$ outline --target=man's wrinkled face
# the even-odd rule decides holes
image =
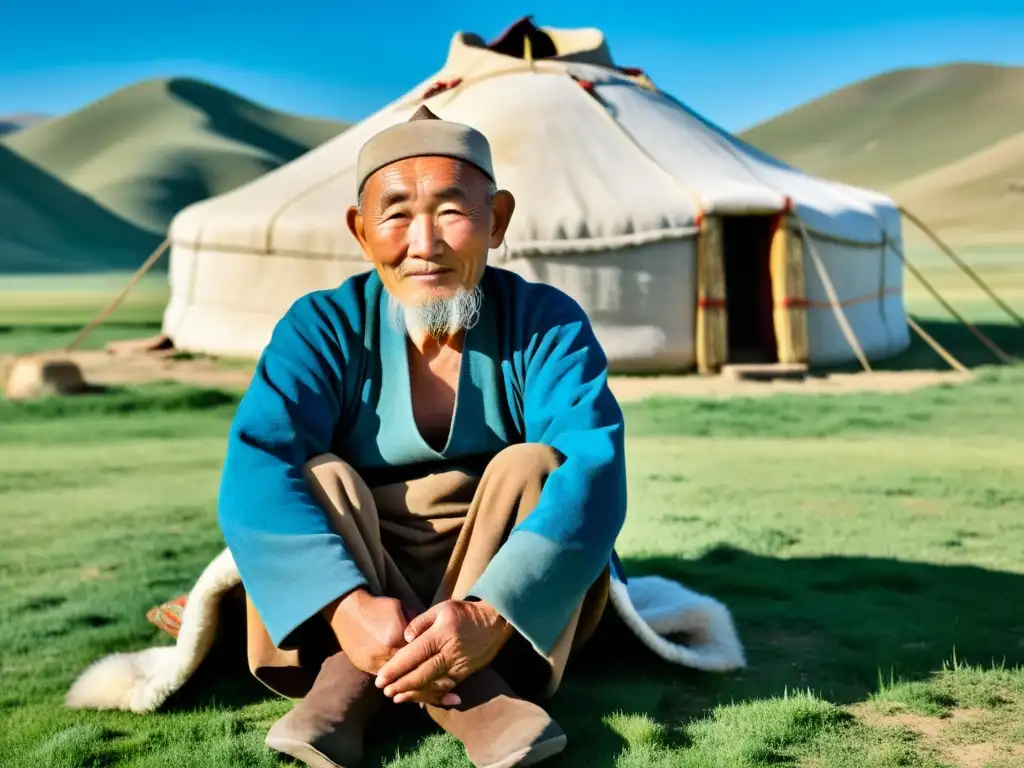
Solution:
[[[418,157],[399,161],[374,173],[364,185],[361,208],[353,207],[348,211],[347,224],[367,257],[375,266],[388,292],[403,306],[413,306],[453,296],[461,291],[474,290],[483,275],[489,250],[501,244],[514,208],[514,200],[508,192],[496,191],[487,176],[473,166],[454,159],[442,157]]]

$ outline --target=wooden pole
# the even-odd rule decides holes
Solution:
[[[908,325],[941,357],[953,368],[958,371],[964,373],[969,373],[969,369],[964,365],[921,327],[909,314],[907,318]]]
[[[867,373],[872,371],[870,364],[842,308],[839,297],[802,219],[794,210],[792,215],[800,230],[805,243],[824,286],[834,313],[841,329],[863,368]]]
[[[140,267],[134,274],[120,294],[116,297],[82,329],[66,348],[66,352],[72,352],[90,335],[92,331],[110,315],[123,301],[134,287],[149,270],[159,259],[168,248],[170,244],[169,239],[165,239]]]
[[[966,274],[1019,326],[1024,327],[1024,318],[1004,302],[961,258],[926,225],[915,215],[901,205],[898,210],[925,234]]]
[[[949,304],[916,267],[912,265],[901,250],[893,244],[893,249],[904,265],[946,310],[957,320],[962,324],[977,338],[998,358],[1005,364],[1014,364],[1018,361],[1003,350],[994,342],[961,315]]]

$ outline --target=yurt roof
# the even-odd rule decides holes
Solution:
[[[473,125],[490,140],[499,185],[515,194],[518,205],[506,238],[509,256],[602,250],[694,234],[700,214],[782,211],[790,203],[809,229],[820,236],[873,245],[899,233],[898,212],[891,200],[882,195],[809,176],[744,143],[614,62],[601,30],[539,28],[523,18],[490,45],[474,34],[455,33],[444,67],[383,109],[302,157],[232,191],[186,208],[172,221],[170,239],[176,246],[232,252],[296,254],[312,258],[359,259],[361,252],[345,226],[345,209],[355,202],[355,164],[359,147],[373,134],[408,117],[424,102],[442,118]]]

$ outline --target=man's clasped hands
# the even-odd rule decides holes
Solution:
[[[398,599],[375,596],[362,588],[350,593],[340,600],[329,618],[342,650],[357,668],[376,677],[376,686],[395,703],[412,702],[442,706],[457,706],[461,701],[455,690],[463,680],[492,662],[515,630],[492,606],[482,601],[448,600],[438,603],[418,615],[410,616]]]

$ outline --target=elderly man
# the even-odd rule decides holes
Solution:
[[[275,692],[302,700],[270,730],[266,744],[318,768],[355,765],[363,755],[363,727],[391,704],[417,703],[445,730],[461,740],[472,763],[480,768],[532,764],[565,749],[566,735],[536,702],[556,691],[570,650],[589,638],[608,600],[608,563],[627,508],[622,413],[607,385],[606,358],[582,309],[563,292],[486,265],[488,251],[502,243],[516,204],[510,192],[497,190],[488,141],[476,129],[439,119],[424,106],[411,118],[369,139],[357,162],[358,205],[348,211],[347,224],[374,269],[296,301],[274,331],[231,428],[219,502],[219,522],[248,595],[248,658],[252,672]]]

